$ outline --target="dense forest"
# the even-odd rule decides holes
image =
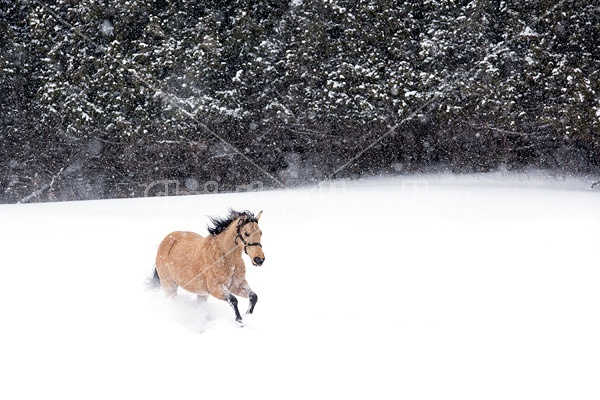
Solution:
[[[172,182],[179,193],[243,190],[296,185],[332,178],[419,171],[483,172],[492,170],[537,168],[567,173],[599,173],[600,165],[600,7],[594,1],[393,0],[227,0],[113,0],[0,0],[0,203],[126,197],[164,194],[163,182]]]

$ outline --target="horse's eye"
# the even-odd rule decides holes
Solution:
[[[247,237],[251,236],[250,235],[250,233],[246,232],[243,234]]]

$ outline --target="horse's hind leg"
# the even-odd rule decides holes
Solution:
[[[171,281],[163,281],[162,284],[163,290],[166,296],[169,297],[176,297],[177,293],[178,286],[174,281],[170,280]]]
[[[207,300],[209,296],[209,294],[207,293],[198,293],[197,295],[197,299],[199,303],[205,303]]]
[[[176,297],[177,293],[178,286],[168,273],[165,272],[163,268],[158,268],[157,266],[157,270],[161,285],[163,289],[165,296],[170,297]]]
[[[177,283],[174,281],[169,272],[169,266],[173,267],[173,262],[169,256],[172,250],[173,246],[177,243],[177,239],[175,235],[171,234],[164,239],[159,246],[156,258],[156,270],[164,292],[167,297],[172,297],[176,296],[178,287]]]

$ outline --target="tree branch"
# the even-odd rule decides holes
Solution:
[[[59,172],[53,176],[50,182],[43,185],[42,186],[42,187],[28,195],[23,198],[16,203],[18,204],[22,204],[26,203],[35,198],[39,196],[45,191],[51,188],[54,184],[54,183],[58,177],[59,178],[62,173],[64,168],[61,168]]]

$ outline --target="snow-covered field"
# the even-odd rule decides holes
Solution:
[[[440,175],[374,179],[326,184],[320,188],[184,197],[0,206],[0,239],[2,254],[0,305],[0,399],[116,399],[177,398],[336,399],[600,399],[600,192],[584,180],[491,174],[463,176]],[[246,317],[246,328],[237,328],[230,305],[212,298],[202,306],[185,292],[175,300],[166,300],[160,292],[146,291],[143,282],[153,265],[156,249],[163,237],[172,230],[191,230],[204,234],[209,215],[223,215],[229,207],[264,212],[261,222],[266,263],[261,267],[248,266],[248,282],[260,297],[254,315]],[[248,301],[239,299],[244,311]]]

